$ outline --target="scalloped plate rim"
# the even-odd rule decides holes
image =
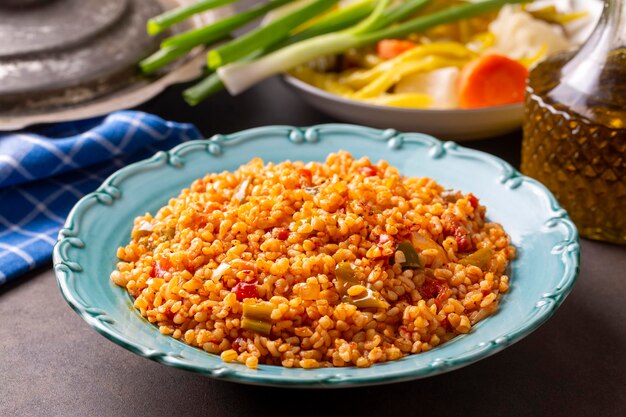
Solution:
[[[577,229],[551,193],[540,182],[522,175],[504,160],[489,154],[460,146],[453,142],[443,142],[429,135],[418,133],[399,133],[391,129],[383,130],[347,124],[333,123],[300,128],[286,125],[258,127],[226,135],[217,134],[208,139],[185,142],[166,152],[162,151],[151,157],[124,167],[109,176],[97,190],[82,197],[70,212],[54,248],[54,269],[58,285],[63,297],[73,310],[91,327],[110,340],[134,353],[160,363],[230,381],[259,385],[290,387],[319,387],[332,388],[373,385],[417,379],[444,373],[469,365],[494,354],[515,343],[534,331],[552,316],[570,292],[578,277],[580,251]],[[359,371],[369,371],[383,368],[386,364],[378,364],[363,370],[354,367],[337,368],[337,374],[303,380],[284,380],[282,375],[266,375],[239,372],[225,365],[214,367],[201,367],[194,363],[180,362],[177,357],[166,352],[151,352],[142,346],[141,342],[131,340],[125,335],[107,328],[98,318],[100,313],[90,314],[87,310],[96,308],[80,304],[69,281],[75,268],[82,268],[77,264],[73,264],[65,250],[66,245],[79,249],[71,239],[78,239],[81,212],[97,204],[107,204],[100,201],[104,196],[116,192],[127,174],[141,173],[148,169],[157,169],[169,163],[173,165],[184,151],[194,152],[203,151],[221,156],[222,146],[236,146],[239,141],[263,140],[250,138],[255,135],[287,133],[286,139],[298,144],[302,142],[317,143],[319,132],[324,130],[342,134],[366,134],[371,139],[389,142],[400,137],[400,147],[405,141],[427,144],[430,148],[434,159],[445,157],[447,153],[453,152],[453,158],[466,156],[484,163],[490,162],[498,165],[509,175],[499,180],[503,185],[512,179],[518,182],[510,188],[526,185],[536,189],[547,199],[554,215],[550,220],[555,220],[566,226],[569,236],[564,236],[560,246],[564,247],[563,252],[570,254],[569,265],[562,259],[563,273],[554,291],[546,294],[538,300],[531,320],[521,320],[521,324],[505,335],[476,345],[465,355],[459,358],[436,358],[426,367],[408,368],[398,372],[359,376]],[[347,371],[353,371],[353,376],[340,376]],[[408,361],[414,355],[409,355],[399,361]],[[260,365],[259,369],[274,368],[266,365]],[[179,342],[190,349],[194,348]],[[120,177],[120,184],[115,183]],[[315,370],[310,371],[314,376]],[[146,321],[146,325],[153,326]]]

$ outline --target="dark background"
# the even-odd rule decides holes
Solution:
[[[524,340],[500,353],[463,369],[427,379],[376,387],[327,390],[300,390],[249,386],[219,381],[159,364],[137,356],[105,339],[90,328],[63,302],[50,267],[0,287],[0,416],[293,416],[410,416],[425,415],[448,416],[626,416],[626,248],[583,240],[581,276],[572,293],[552,319]],[[195,123],[206,136],[270,124],[308,125],[335,121],[306,106],[277,80],[271,80],[234,99],[223,93],[195,108],[186,107],[179,96],[181,88],[173,88],[140,108],[171,120]],[[521,135],[519,131],[506,136],[464,144],[496,155],[519,167]]]

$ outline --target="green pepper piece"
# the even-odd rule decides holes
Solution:
[[[253,331],[265,335],[269,335],[271,330],[272,324],[268,322],[260,320],[251,319],[251,318],[244,317],[241,322],[241,328]]]
[[[339,286],[339,291],[342,295],[346,294],[349,287],[359,283],[352,265],[348,262],[341,262],[336,266],[335,273]]]
[[[274,309],[274,304],[267,302],[262,302],[258,303],[252,304],[243,303],[243,314],[244,318],[246,318],[263,321],[271,321],[271,314]]]
[[[466,265],[473,265],[478,267],[484,270],[487,266],[490,260],[493,255],[493,250],[488,247],[484,247],[467,256],[459,261],[459,264]]]
[[[379,308],[388,309],[389,305],[386,301],[382,300],[375,292],[368,288],[367,287],[365,295],[354,298],[348,295],[342,296],[342,302],[347,303],[353,304],[358,308]]]
[[[359,283],[352,265],[348,262],[340,262],[336,268],[335,273],[339,286],[339,291],[342,296],[342,302],[353,304],[358,308],[389,308],[389,304],[380,298],[375,292],[368,288],[366,288],[366,293],[362,296],[355,298],[347,295],[347,291],[350,287]]]
[[[397,247],[396,251],[401,251],[404,255],[405,261],[401,263],[402,269],[422,269],[423,267],[421,261],[417,252],[413,246],[409,241],[405,241],[400,243]]]
[[[437,252],[436,258],[437,257],[443,265],[449,261],[447,254],[443,247],[433,240],[429,238],[427,238],[416,232],[411,233],[411,241],[412,245],[416,250],[423,251],[429,249],[435,249]]]

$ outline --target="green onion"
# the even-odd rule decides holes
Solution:
[[[380,27],[379,23],[384,15],[387,7],[391,0],[378,0],[376,6],[371,14],[365,19],[346,31],[353,34],[366,33],[369,31],[374,30]]]
[[[302,7],[311,3],[316,0],[296,0],[292,2],[268,13],[264,17],[259,26],[265,26],[269,23],[287,15],[297,10]]]
[[[212,73],[191,87],[184,90],[182,94],[185,101],[192,106],[196,106],[207,98],[216,94],[224,89],[224,84],[216,73]]]
[[[269,46],[286,37],[291,30],[309,20],[313,17],[329,8],[337,2],[337,0],[316,0],[300,8],[267,24],[267,25],[250,31],[238,38],[209,52],[207,61],[210,69],[214,69],[248,56],[255,51]]]
[[[400,24],[371,32],[352,33],[350,29],[344,31],[322,35],[289,46],[250,62],[238,62],[227,65],[218,69],[218,74],[229,92],[234,95],[238,94],[264,79],[310,61],[321,56],[335,55],[350,48],[359,47],[371,44],[383,39],[401,38],[415,32],[420,32],[442,24],[449,23],[482,14],[510,3],[520,3],[526,0],[486,0],[481,2],[464,4],[452,7],[424,16],[417,17]]]
[[[363,0],[359,2],[351,3],[345,7],[342,7],[329,13],[318,19],[315,23],[301,31],[296,33],[287,40],[289,44],[295,43],[307,39],[324,34],[344,29],[353,25],[368,16],[373,10],[376,3],[375,0]]]
[[[396,22],[401,21],[405,19],[418,11],[429,3],[429,0],[413,0],[404,2],[394,7],[386,13],[381,19],[379,23],[378,28],[382,28],[390,25]]]
[[[231,3],[237,0],[201,0],[192,4],[180,6],[148,20],[147,25],[147,31],[149,35],[153,36],[158,34],[171,26],[188,18],[195,14],[199,13]]]
[[[295,42],[349,27],[366,16],[373,10],[374,0],[365,0],[328,13],[313,24],[302,31],[297,33],[293,36],[265,49],[257,51],[244,59],[249,61]],[[212,73],[198,83],[183,91],[183,97],[188,104],[194,106],[220,91],[224,90],[224,85],[222,81],[216,73]]]
[[[182,94],[184,99],[189,105],[194,106],[200,103],[209,97],[225,89],[224,85],[218,74],[213,72],[208,74],[205,78],[196,84],[184,90]],[[252,60],[262,55],[266,51],[262,50],[258,50],[246,58],[248,60]],[[207,71],[211,71],[207,69]]]
[[[160,68],[166,65],[189,52],[190,48],[167,47],[159,50],[153,54],[139,62],[139,65],[143,73],[147,75],[152,74]]]
[[[264,15],[268,12],[294,0],[272,0],[267,3],[252,8],[239,14],[227,17],[201,28],[195,29],[167,38],[161,43],[161,47],[168,47],[173,46],[191,48],[203,44],[210,44],[227,36],[234,30]]]
[[[452,7],[407,21],[398,25],[367,34],[364,34],[359,40],[359,46],[370,44],[383,39],[391,39],[404,37],[412,33],[421,32],[440,25],[450,23],[483,14],[501,7],[506,4],[523,3],[529,0],[484,0],[484,1],[473,3],[468,3]]]

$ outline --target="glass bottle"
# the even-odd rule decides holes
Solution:
[[[586,43],[576,52],[568,52],[555,55],[538,65],[530,74],[526,97],[522,154],[522,172],[541,181],[552,191],[577,225],[582,236],[626,245],[626,0],[607,0],[599,23]]]

